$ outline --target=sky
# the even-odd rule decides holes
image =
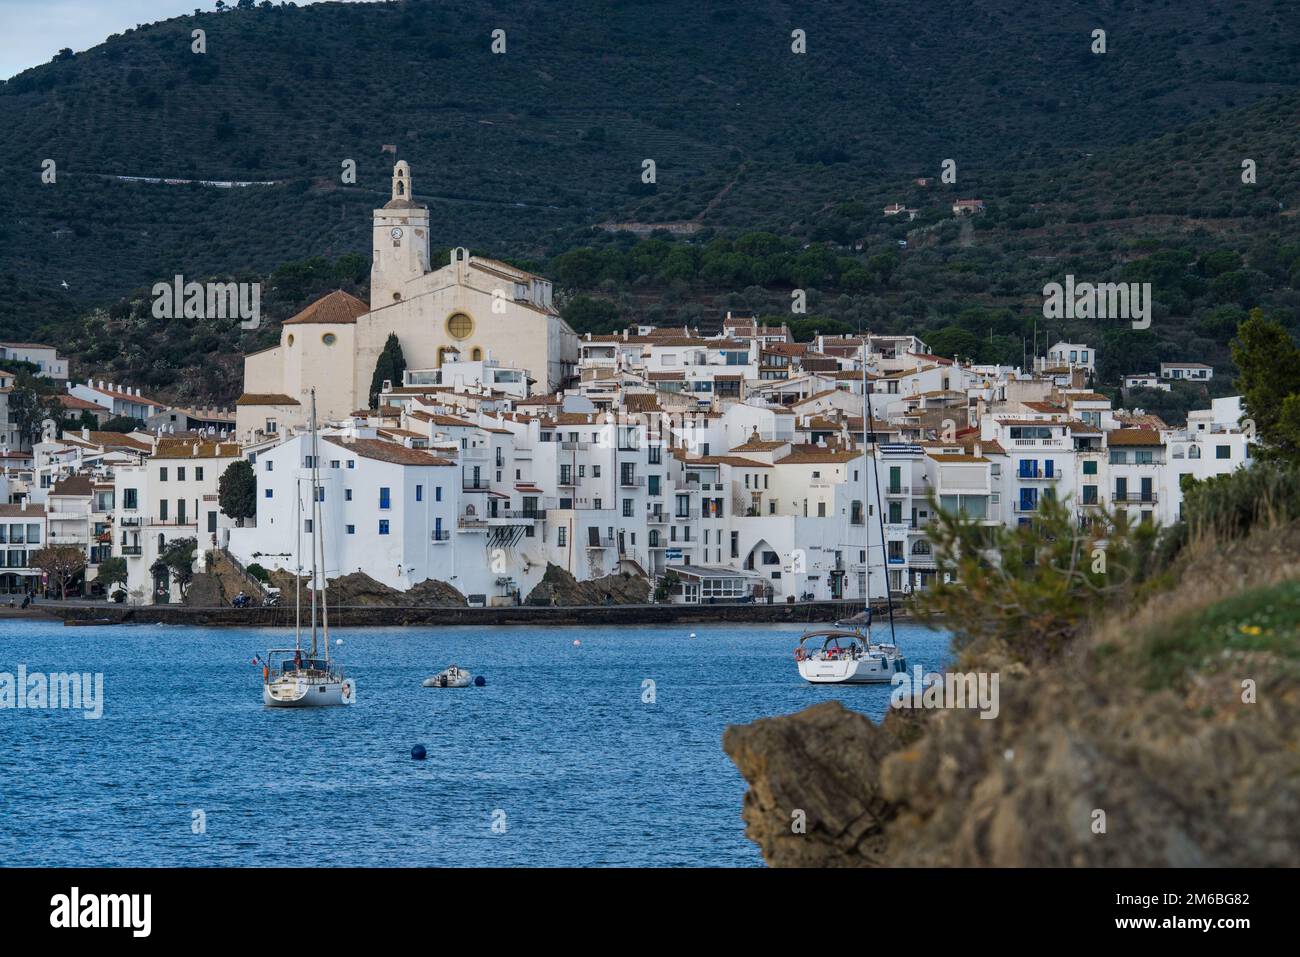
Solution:
[[[215,0],[0,0],[0,78],[6,79],[30,67],[49,62],[60,49],[70,48],[75,52],[81,52],[103,42],[108,36],[136,26],[185,14],[192,14],[195,9],[215,10]],[[311,0],[298,0],[300,7]],[[232,7],[235,0],[226,0]]]

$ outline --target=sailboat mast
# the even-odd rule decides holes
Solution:
[[[320,588],[322,620],[322,630],[327,666],[330,659],[329,636],[326,554],[324,537],[323,510],[320,501],[320,492],[315,493],[317,518],[313,527],[319,549],[321,584]],[[319,462],[318,439],[315,428],[313,428],[312,442],[313,446],[313,483],[319,489]],[[313,395],[313,422],[314,420],[314,393]]]
[[[312,526],[312,541],[309,545],[311,556],[311,633],[312,637],[311,656],[315,657],[317,653],[317,586],[316,582],[317,570],[315,540],[318,533],[317,526],[316,453],[316,416],[315,393],[314,388],[311,392],[310,434],[310,447],[312,451],[311,483],[310,487]]]
[[[296,479],[296,535],[295,539],[296,547],[295,588],[295,650],[301,650],[301,579],[302,565],[301,554],[303,515],[301,499],[301,477]]]
[[[888,558],[886,549],[883,506],[880,485],[880,474],[876,471],[876,502],[881,539],[882,567],[885,577],[887,606],[889,619],[891,643],[896,646],[895,628],[891,589],[888,577]],[[876,453],[877,443],[874,425],[874,413],[872,407],[873,390],[867,372],[866,364],[867,346],[865,336],[863,342],[863,375],[867,420],[864,424],[867,428],[871,443],[871,461],[872,471],[876,470]],[[869,560],[868,562],[868,581],[869,579]]]

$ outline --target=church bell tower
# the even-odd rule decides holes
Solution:
[[[370,296],[370,309],[375,310],[406,298],[408,283],[430,271],[429,250],[429,212],[427,207],[414,201],[411,185],[410,167],[406,161],[398,161],[393,168],[391,200],[373,213],[373,253]]]

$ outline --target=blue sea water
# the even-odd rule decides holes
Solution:
[[[297,710],[264,708],[255,655],[293,642],[286,631],[144,626],[69,628],[50,621],[0,619],[0,672],[103,672],[103,719],[87,720],[76,710],[0,709],[0,862],[5,865],[264,866],[761,865],[740,817],[745,782],[720,747],[726,725],[790,713],[830,697],[878,719],[888,706],[889,686],[810,686],[799,679],[792,656],[801,628],[778,625],[337,629],[345,669],[358,683],[353,707]],[[913,667],[941,668],[949,655],[947,635],[904,623],[897,636]],[[454,661],[488,680],[484,688],[424,689],[419,682]],[[426,762],[410,759],[415,743],[429,749]]]

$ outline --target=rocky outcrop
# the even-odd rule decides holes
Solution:
[[[530,592],[524,603],[529,605],[562,606],[616,604],[643,604],[649,602],[650,588],[646,579],[628,574],[617,574],[582,582],[577,581],[573,575],[555,564],[549,563],[542,579]]]
[[[769,864],[781,866],[1283,866],[1300,859],[1300,758],[1293,733],[1300,719],[1300,683],[1295,657],[1234,645],[1235,624],[1198,647],[1190,624],[1222,611],[1237,582],[1257,588],[1295,575],[1300,530],[1292,529],[1289,547],[1278,532],[1257,536],[1252,547],[1217,550],[1216,580],[1183,573],[1181,584],[1122,619],[1095,626],[1069,657],[1029,671],[988,651],[956,668],[999,673],[999,715],[983,720],[975,710],[891,710],[881,725],[829,701],[796,714],[727,729],[722,745],[749,783],[742,816]],[[1258,603],[1266,625],[1279,618],[1279,602],[1265,592]],[[802,832],[794,826],[797,810],[807,814]]]
[[[329,580],[328,597],[330,606],[381,607],[460,607],[466,605],[466,600],[454,587],[444,582],[429,579],[404,592],[391,588],[360,571]],[[281,590],[283,604],[292,606],[295,587],[295,576],[286,570],[274,570],[269,573],[273,584]],[[303,580],[303,601],[308,602],[311,597]]]
[[[256,584],[220,551],[214,550],[207,553],[208,560],[205,572],[194,574],[191,583],[187,589],[183,604],[196,607],[226,607],[242,591],[255,597],[261,594],[261,586]]]
[[[405,594],[411,604],[421,607],[463,607],[467,605],[466,598],[453,585],[437,580],[429,579],[414,586]]]

